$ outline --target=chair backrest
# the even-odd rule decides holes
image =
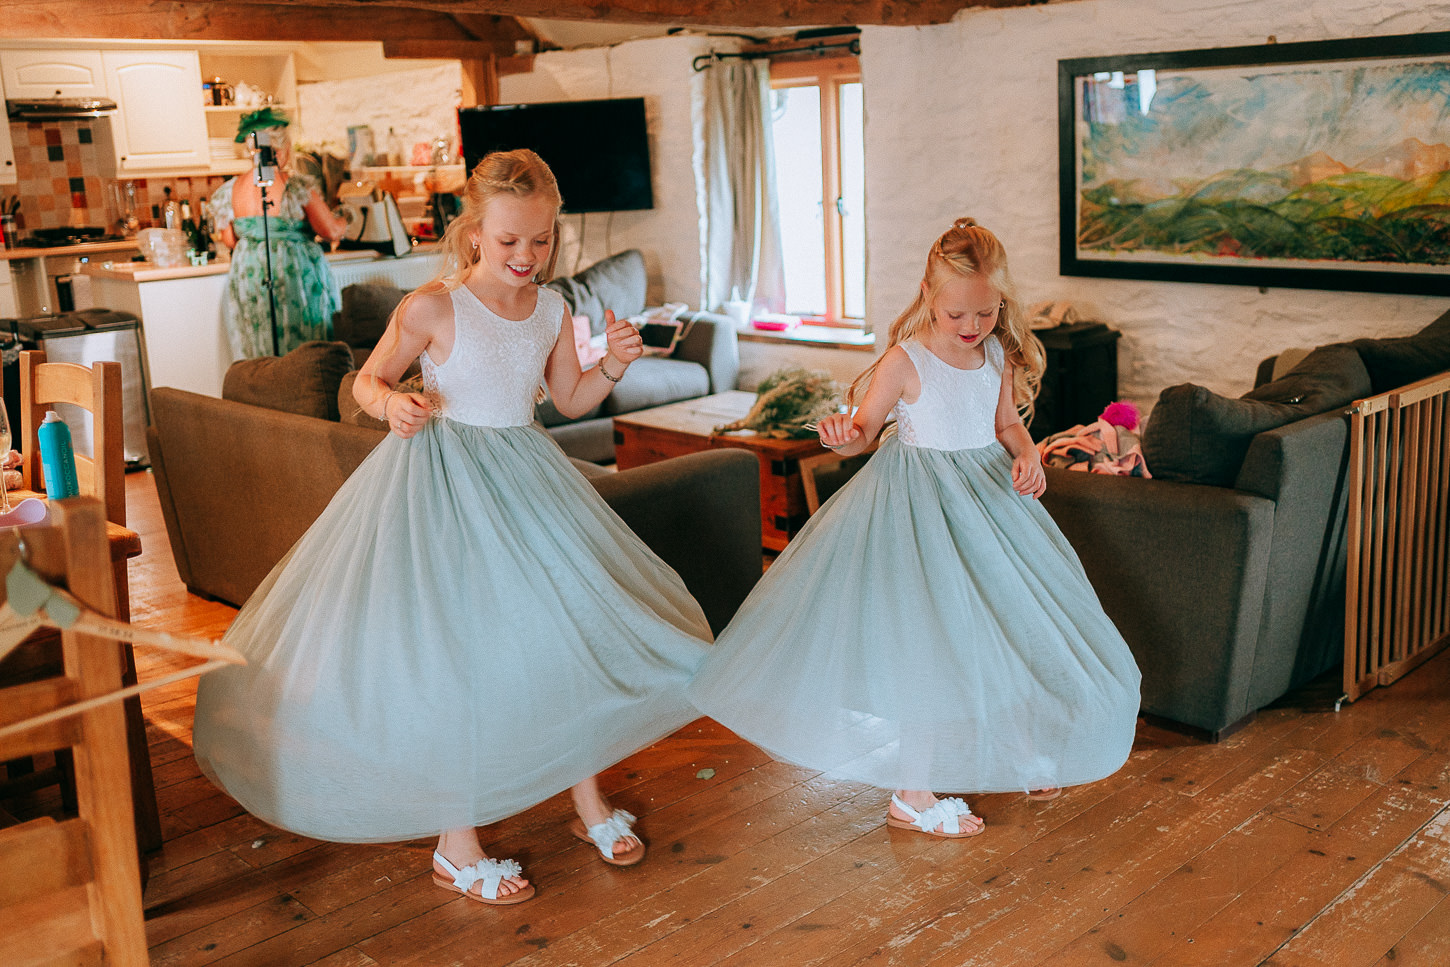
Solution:
[[[103,502],[107,521],[122,525],[126,523],[125,494],[124,422],[121,363],[107,360],[87,366],[76,363],[47,363],[44,351],[21,352],[19,374],[21,394],[20,434],[17,447],[25,457],[21,468],[26,489],[43,490],[43,471],[37,432],[48,410],[58,403],[72,404],[89,412],[92,417],[92,448],[89,456],[76,453],[77,479],[81,495],[94,496]]]
[[[69,747],[75,762],[78,815],[58,821],[47,817],[0,830],[0,927],[6,967],[63,963],[103,963],[141,967],[148,963],[132,805],[126,727],[121,702],[107,702],[71,716],[11,732],[0,739],[0,761]],[[51,525],[25,529],[0,533],[0,569],[7,575],[18,555],[24,555],[30,569],[102,614],[114,614],[115,602],[105,517],[97,499],[82,497],[58,502],[51,507]],[[114,642],[63,630],[64,675],[0,689],[0,727],[15,725],[83,699],[116,691],[122,680]]]

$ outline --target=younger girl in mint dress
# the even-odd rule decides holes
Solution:
[[[963,218],[935,243],[917,301],[892,326],[888,351],[852,387],[848,402],[867,378],[871,384],[860,409],[821,421],[821,442],[846,456],[864,451],[892,414],[898,427],[860,471],[819,510],[776,560],[720,637],[691,684],[690,697],[701,710],[778,758],[894,791],[887,824],[946,837],[976,835],[983,826],[960,798],[937,799],[931,790],[1028,793],[1038,799],[1111,774],[1125,762],[1134,737],[1140,676],[1131,653],[1097,600],[1076,555],[1037,499],[1046,487],[1040,458],[1018,414],[1043,366],[1043,353],[1015,300],[1001,245],[992,234]]]
[[[266,188],[267,220],[262,218],[260,191],[251,172],[226,181],[212,196],[216,228],[225,244],[233,248],[223,309],[224,323],[234,358],[241,359],[274,354],[272,314],[275,305],[277,332],[276,355],[284,355],[304,341],[332,338],[332,317],[341,307],[340,289],[315,235],[335,240],[341,237],[345,223],[329,211],[313,180],[290,172],[291,150],[285,134],[286,118],[270,108],[244,115],[236,140],[240,143],[256,130],[269,131],[276,151],[277,175],[274,184]],[[270,299],[267,282],[269,251],[272,282]],[[237,211],[256,211],[243,217]]]

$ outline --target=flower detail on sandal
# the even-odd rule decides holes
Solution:
[[[946,838],[963,838],[980,834],[985,827],[980,825],[973,829],[964,831],[960,817],[970,817],[975,818],[969,807],[962,799],[955,797],[943,798],[929,808],[918,811],[893,793],[891,800],[893,805],[909,817],[909,821],[897,819],[888,812],[887,824],[892,827],[915,830],[934,836]]]
[[[511,894],[500,896],[499,892],[504,879],[522,876],[522,867],[514,859],[502,860],[486,858],[460,869],[456,867],[440,853],[435,850],[433,858],[453,879],[433,873],[433,881],[439,886],[459,892],[470,899],[487,904],[506,905],[521,902],[534,896],[535,890],[532,884]],[[474,884],[481,882],[481,892],[477,893],[471,889]]]
[[[633,832],[632,825],[636,820],[635,816],[623,809],[615,809],[609,818],[585,829],[582,819],[575,819],[570,828],[575,836],[596,846],[605,862],[619,866],[631,866],[643,860],[645,853],[643,841]],[[614,845],[627,838],[633,838],[637,841],[635,846],[621,854],[615,855]]]

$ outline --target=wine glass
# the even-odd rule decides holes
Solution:
[[[0,399],[0,464],[11,450],[12,435],[7,413],[3,401]],[[3,476],[3,470],[0,470],[0,514],[8,513],[12,510],[8,495],[8,488],[4,487]]]

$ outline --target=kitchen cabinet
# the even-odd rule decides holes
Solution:
[[[11,185],[19,183],[12,138],[8,121],[0,117],[0,185]],[[0,79],[0,103],[3,103],[5,89],[3,79]]]
[[[47,49],[0,49],[0,76],[8,99],[36,99],[62,97],[84,97],[103,98],[108,96],[101,52],[97,50]]]
[[[0,261],[0,319],[14,318],[20,316],[15,286],[12,281],[9,263]]]
[[[208,169],[210,161],[206,123],[201,102],[201,73],[198,53],[194,50],[108,50],[101,53],[108,92],[119,106],[111,121],[118,175],[135,175],[146,172],[182,169]]]

